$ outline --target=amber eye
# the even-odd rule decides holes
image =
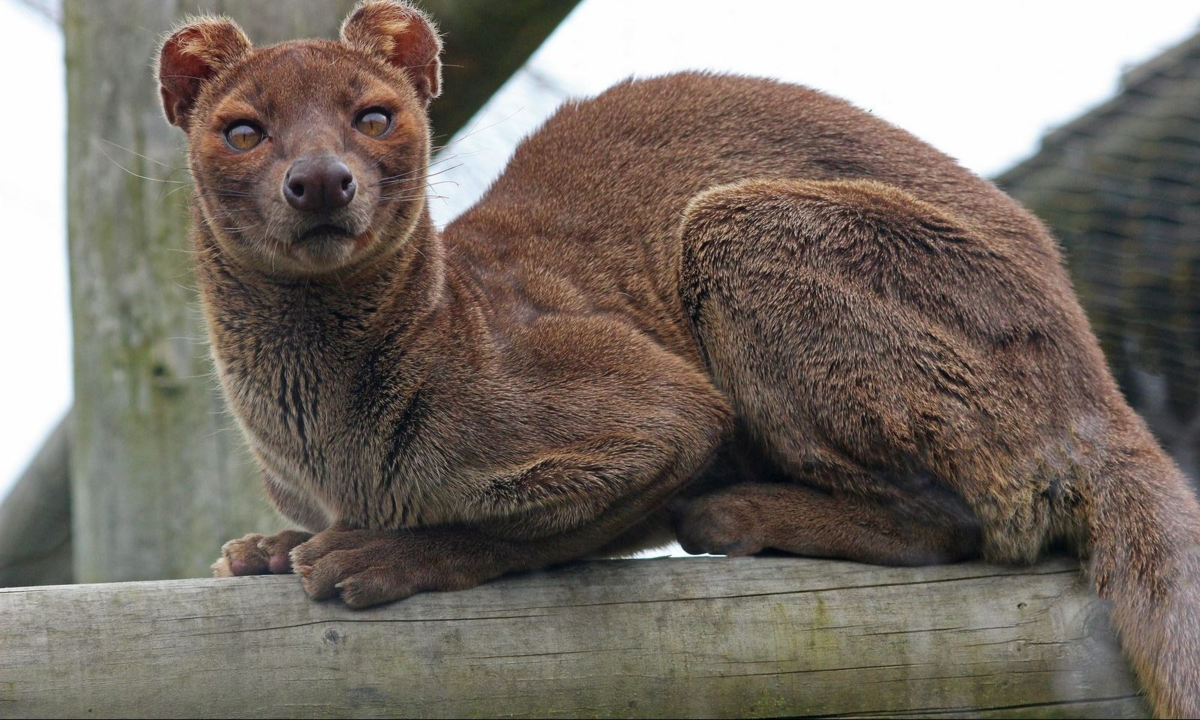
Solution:
[[[239,151],[247,151],[258,145],[264,139],[264,133],[262,129],[250,123],[238,122],[227,129],[225,134],[228,144],[233,148]]]
[[[360,132],[370,137],[380,137],[390,128],[392,117],[387,111],[381,108],[371,108],[360,113],[354,123],[355,128]]]

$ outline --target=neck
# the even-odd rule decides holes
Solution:
[[[444,299],[446,282],[444,253],[440,236],[424,209],[405,241],[392,252],[322,276],[298,279],[274,277],[239,263],[221,251],[207,229],[197,224],[196,238],[200,286],[216,351],[220,354],[225,346],[237,343],[240,335],[269,335],[314,339],[319,334],[325,341],[340,337],[348,339],[369,335],[372,327],[386,326],[392,335],[402,328],[406,331],[420,325],[420,318],[435,310]]]

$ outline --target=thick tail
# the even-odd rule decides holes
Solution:
[[[1089,570],[1100,597],[1111,602],[1113,624],[1149,698],[1155,716],[1200,718],[1200,506],[1181,471],[1165,454],[1140,421],[1134,421],[1100,460],[1088,491],[1079,506],[1087,533],[1090,558]]]

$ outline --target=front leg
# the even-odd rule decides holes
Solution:
[[[289,556],[292,549],[312,537],[312,532],[297,530],[286,530],[276,534],[265,536],[255,532],[227,542],[221,547],[221,555],[210,567],[215,577],[229,577],[266,574],[286,574],[292,572]],[[281,514],[313,532],[329,527],[329,520],[314,502],[289,489],[268,469],[264,467],[264,486],[271,501]]]
[[[621,532],[659,508],[707,463],[726,431],[727,413],[719,402],[712,405],[705,422],[696,422],[705,413],[687,413],[688,422],[658,428],[659,438],[608,438],[577,449],[549,454],[529,464],[480,478],[476,495],[465,500],[467,514],[482,518],[474,523],[399,530],[367,530],[338,525],[318,534],[292,551],[292,563],[307,593],[316,600],[340,595],[349,607],[360,608],[407,597],[418,592],[466,589],[509,572],[538,568],[583,557],[608,543]]]
[[[405,598],[422,591],[445,591],[465,589],[502,575],[510,569],[519,551],[517,545],[462,527],[447,527],[384,531],[352,529],[338,526],[320,533],[291,551],[292,563],[306,593],[317,601],[339,595],[350,608],[361,608]]]

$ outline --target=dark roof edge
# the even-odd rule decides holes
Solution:
[[[1190,59],[1200,59],[1200,31],[1147,60],[1123,71],[1116,94],[1075,118],[1046,132],[1042,137],[1037,150],[1031,155],[995,176],[994,180],[1001,186],[1016,181],[1030,169],[1029,165],[1035,162],[1042,153],[1053,148],[1068,137],[1085,133],[1081,132],[1102,121],[1120,107],[1126,100],[1129,92],[1169,72]]]
[[[1196,32],[1188,38],[1149,59],[1126,70],[1121,77],[1120,93],[1167,72],[1192,56],[1200,57],[1200,32]]]

